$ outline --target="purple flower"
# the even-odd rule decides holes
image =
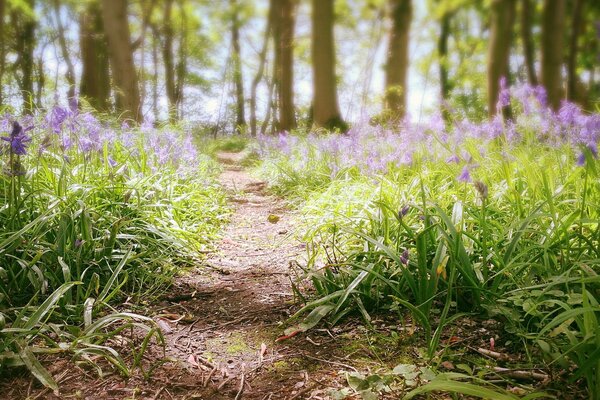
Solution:
[[[460,161],[460,160],[459,156],[455,154],[451,156],[446,159],[446,163],[459,163]]]
[[[32,139],[24,133],[30,130],[34,127],[30,127],[24,130],[19,123],[15,121],[13,124],[13,128],[9,137],[1,137],[1,139],[5,141],[10,143],[11,148],[11,152],[16,155],[24,155],[28,152],[26,150],[27,144]]]
[[[511,99],[509,87],[508,89],[507,85],[507,81],[505,76],[504,78],[504,76],[500,78],[500,92],[498,98],[497,105],[497,109],[500,110],[505,107],[507,107],[510,103],[510,97]]]
[[[116,167],[118,165],[117,161],[115,161],[112,157],[108,156],[108,163],[110,166],[111,167]]]
[[[401,218],[407,215],[408,211],[410,210],[410,206],[408,205],[406,205],[402,207],[398,214],[400,218]]]
[[[57,106],[52,109],[52,110],[46,118],[46,120],[53,132],[57,134],[61,132],[63,122],[66,120],[69,114],[67,110],[61,107]]]
[[[466,165],[462,170],[460,175],[456,179],[460,182],[470,182],[472,181],[469,169]]]
[[[401,255],[400,258],[401,263],[405,266],[407,266],[409,261],[409,254],[408,249],[405,249]]]

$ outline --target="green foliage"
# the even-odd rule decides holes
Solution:
[[[575,370],[571,380],[585,379],[590,394],[598,393],[600,361],[598,297],[600,293],[598,274],[600,239],[600,191],[597,161],[588,151],[584,168],[576,165],[565,148],[538,146],[534,155],[530,150],[533,141],[509,146],[510,156],[506,156],[507,144],[497,143],[483,151],[475,142],[465,145],[478,167],[472,183],[456,181],[461,167],[436,159],[431,148],[415,156],[411,165],[389,165],[387,173],[371,176],[360,166],[360,153],[355,154],[354,166],[335,169],[340,162],[332,153],[336,149],[325,139],[326,144],[288,136],[281,154],[269,153],[262,170],[277,191],[302,200],[301,209],[305,225],[305,239],[309,242],[307,264],[299,267],[299,279],[295,291],[302,297],[306,291],[299,285],[308,280],[315,297],[308,299],[294,317],[304,321],[289,329],[304,331],[323,321],[334,324],[351,314],[361,315],[368,325],[374,312],[398,313],[401,320],[406,310],[421,327],[430,359],[438,353],[444,327],[466,313],[500,319],[509,333],[520,336],[528,347],[528,355],[543,350],[550,365]],[[414,394],[437,390],[473,395],[480,385],[445,379],[416,390]],[[514,398],[503,393],[489,392],[490,398]]]
[[[200,250],[205,250],[226,218],[225,197],[214,180],[215,166],[208,156],[196,154],[196,159],[183,163],[185,155],[195,154],[191,148],[180,148],[180,133],[123,128],[118,134],[109,129],[110,121],[104,121],[105,142],[90,134],[97,126],[89,113],[69,116],[77,130],[64,126],[61,133],[46,132],[42,124],[35,127],[25,155],[16,154],[6,146],[0,160],[3,172],[0,182],[0,369],[25,365],[41,383],[56,391],[56,383],[38,360],[38,354],[69,353],[101,370],[95,359],[100,355],[123,374],[129,376],[131,368],[144,368],[140,358],[149,344],[163,342],[162,333],[150,318],[125,312],[107,314],[108,305],[129,298],[129,302],[148,301],[168,287],[173,277],[181,269],[201,262]],[[111,344],[111,339],[128,327],[144,333],[141,347],[134,346],[134,362],[129,366]],[[169,139],[168,148],[160,144],[166,135]],[[176,150],[182,159],[172,157]]]

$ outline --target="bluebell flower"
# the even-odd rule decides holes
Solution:
[[[16,155],[25,155],[27,152],[26,148],[31,139],[25,132],[33,128],[34,127],[30,127],[24,130],[20,124],[16,120],[13,124],[13,128],[9,136],[5,137],[1,137],[2,140],[9,142],[12,153]]]
[[[460,182],[471,182],[472,180],[470,174],[469,168],[466,165],[462,170],[460,175],[456,178]]]
[[[400,258],[401,263],[405,266],[407,266],[409,261],[409,253],[407,249],[405,249],[401,255]]]

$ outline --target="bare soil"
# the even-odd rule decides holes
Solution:
[[[0,378],[0,399],[324,399],[328,399],[330,388],[344,385],[343,371],[355,370],[354,363],[368,364],[371,356],[356,345],[357,327],[350,324],[343,328],[317,330],[285,340],[277,341],[283,334],[283,324],[294,309],[295,303],[290,278],[289,264],[303,255],[304,244],[295,239],[294,214],[282,200],[265,193],[266,184],[252,177],[240,167],[241,155],[232,153],[221,153],[218,158],[226,168],[219,179],[229,193],[234,212],[221,240],[202,266],[179,277],[174,285],[158,304],[151,304],[143,313],[154,318],[162,329],[166,340],[165,354],[157,342],[145,353],[144,366],[154,368],[149,377],[137,370],[132,377],[124,378],[105,364],[104,375],[99,377],[97,371],[66,358],[55,356],[44,359],[44,363],[57,380],[61,391],[57,394],[45,389],[25,371],[18,371],[13,376]],[[140,346],[140,339],[133,345]]]

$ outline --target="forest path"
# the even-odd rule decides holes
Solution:
[[[193,322],[177,324],[168,335],[168,355],[187,364],[187,373],[173,375],[165,382],[164,391],[174,398],[231,399],[326,399],[329,386],[336,380],[338,370],[348,368],[332,354],[347,340],[334,338],[331,332],[324,330],[310,334],[315,339],[298,337],[277,343],[276,339],[283,334],[281,325],[289,316],[294,305],[290,276],[290,263],[300,257],[306,246],[294,238],[294,214],[281,199],[265,193],[266,183],[250,176],[241,166],[243,153],[219,153],[217,160],[226,167],[219,181],[227,191],[234,211],[220,241],[207,259],[208,269],[201,267],[203,272],[182,277],[178,283],[179,299],[188,297],[191,291],[191,299],[175,302],[170,309],[177,315],[183,311],[188,315],[193,315]]]

